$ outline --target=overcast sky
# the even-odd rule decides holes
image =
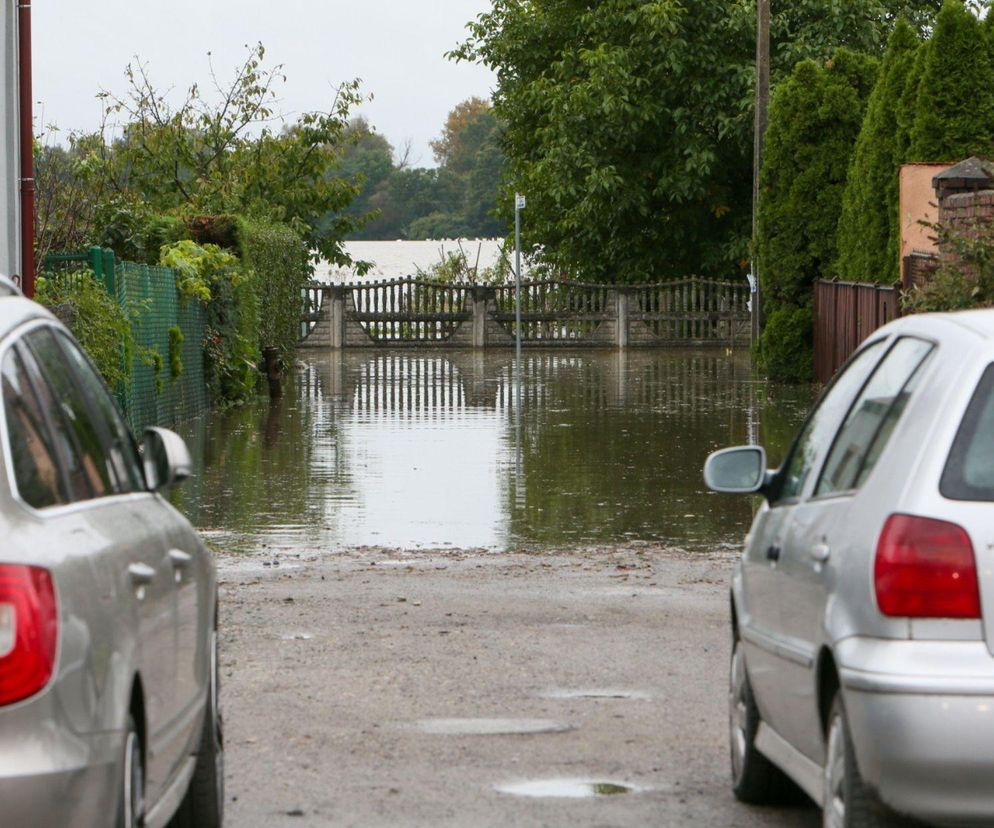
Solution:
[[[489,97],[495,79],[485,67],[448,61],[442,55],[465,37],[465,24],[490,6],[488,0],[176,0],[107,0],[85,3],[74,0],[34,0],[33,11],[34,87],[36,117],[64,129],[93,129],[99,124],[101,107],[95,96],[100,89],[124,92],[124,67],[136,54],[149,63],[151,77],[162,87],[186,88],[195,80],[207,85],[207,51],[211,51],[219,77],[230,77],[245,55],[245,45],[263,41],[269,65],[284,63],[288,81],[281,93],[281,108],[288,113],[329,108],[335,85],[355,77],[362,78],[364,90],[375,97],[360,110],[397,148],[410,139],[414,164],[434,165],[428,142],[438,135],[449,109],[469,96]]]

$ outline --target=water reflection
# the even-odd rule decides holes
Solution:
[[[641,539],[692,547],[738,543],[747,527],[752,509],[747,499],[712,495],[704,490],[700,469],[706,455],[717,447],[742,443],[757,429],[776,462],[811,401],[811,389],[777,388],[756,380],[745,355],[712,350],[614,353],[526,353],[518,366],[511,354],[382,352],[309,355],[283,400],[215,415],[184,430],[199,464],[196,478],[178,492],[179,504],[224,547],[331,551],[342,546],[381,545],[414,548],[446,546],[501,548],[569,543],[602,543]]]

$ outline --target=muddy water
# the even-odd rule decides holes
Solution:
[[[709,451],[761,439],[777,463],[813,398],[812,389],[771,386],[755,377],[745,353],[705,351],[527,353],[516,373],[512,353],[309,353],[289,382],[286,398],[208,417],[183,429],[197,462],[196,477],[177,493],[178,503],[218,546],[233,551],[266,547],[274,551],[332,551],[343,546],[379,545],[411,549],[446,547],[512,548],[549,545],[613,543],[646,540],[695,549],[737,544],[747,529],[753,506],[749,499],[710,494],[702,485],[701,466]]]

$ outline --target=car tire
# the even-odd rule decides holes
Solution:
[[[196,760],[196,766],[186,794],[176,814],[170,824],[170,828],[221,828],[223,821],[224,797],[224,771],[223,718],[221,713],[219,672],[217,660],[217,635],[215,630],[211,639],[211,656],[207,702]]]
[[[144,824],[145,811],[144,790],[144,755],[135,719],[129,714],[127,722],[123,753],[122,772],[117,823],[118,828],[141,828]]]
[[[921,824],[891,812],[871,793],[860,776],[843,703],[841,692],[837,692],[831,706],[826,733],[826,759],[824,773],[823,828],[912,828]]]
[[[757,805],[777,804],[796,801],[799,795],[798,790],[792,781],[777,767],[757,750],[754,741],[761,720],[748,678],[741,641],[737,639],[734,643],[731,661],[729,687],[729,718],[731,765],[734,795],[742,802]]]

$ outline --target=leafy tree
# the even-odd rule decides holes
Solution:
[[[797,65],[790,78],[777,89],[772,104],[761,182],[757,247],[765,309],[772,321],[774,312],[781,309],[791,311],[810,307],[812,281],[825,275],[837,257],[835,244],[847,174],[869,95],[877,75],[877,59],[843,49],[823,65],[807,60]],[[778,326],[770,325],[765,329],[758,357],[769,371],[790,360],[809,362],[805,352],[798,352],[791,339],[782,336]],[[781,359],[778,351],[789,346],[793,352],[788,360]],[[796,326],[796,317],[783,318],[784,327]],[[775,378],[791,378],[780,373]]]
[[[899,167],[904,161],[898,141],[898,118],[900,102],[920,44],[919,38],[910,24],[901,19],[894,28],[878,79],[867,105],[867,113],[858,137],[844,192],[838,239],[839,258],[835,269],[842,278],[855,281],[877,281],[890,285],[898,280],[900,236],[899,211]]]
[[[470,24],[470,38],[450,56],[484,63],[496,71],[495,111],[506,124],[504,147],[507,154],[505,211],[513,189],[530,197],[524,230],[529,243],[541,243],[551,266],[580,278],[602,281],[647,281],[695,272],[728,276],[747,255],[751,224],[751,169],[755,43],[755,3],[750,0],[716,3],[705,0],[534,0],[495,0],[492,10]],[[783,0],[774,4],[773,78],[781,82],[801,56],[823,58],[843,43],[872,54],[880,53],[898,11],[909,10],[927,27],[939,0]]]
[[[910,161],[957,161],[974,154],[988,154],[994,141],[994,91],[991,46],[980,20],[959,0],[946,0],[938,16],[931,46],[925,58],[913,127],[911,132]]]
[[[281,67],[263,68],[265,50],[260,44],[252,50],[227,87],[216,83],[220,99],[214,103],[202,96],[199,85],[192,84],[179,106],[172,106],[151,79],[144,63],[131,64],[126,71],[129,89],[123,96],[103,92],[108,119],[103,134],[111,131],[111,119],[122,119],[122,138],[102,145],[98,172],[109,187],[160,212],[179,211],[189,215],[236,213],[286,223],[329,261],[345,265],[350,261],[341,246],[342,238],[356,226],[357,220],[345,212],[358,190],[353,181],[328,174],[339,164],[347,135],[349,110],[362,100],[356,80],[340,86],[328,110],[304,113],[292,125],[275,130],[277,87],[286,80]]]
[[[430,143],[436,162],[441,166],[446,166],[458,173],[464,174],[469,172],[473,165],[474,155],[484,136],[479,135],[489,131],[492,103],[476,96],[459,103],[448,115],[440,137]]]

